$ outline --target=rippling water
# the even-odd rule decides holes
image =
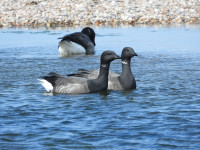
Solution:
[[[109,149],[200,149],[200,27],[188,27],[134,27],[112,28],[94,28],[97,34],[96,41],[96,54],[88,56],[76,56],[64,58],[59,57],[57,49],[58,42],[57,38],[69,33],[82,30],[80,28],[72,29],[42,29],[38,30],[34,29],[0,29],[0,122],[0,149]],[[62,74],[73,73],[79,68],[91,69],[99,67],[99,59],[102,52],[109,49],[113,50],[120,55],[123,47],[126,46],[133,47],[139,56],[132,59],[132,70],[135,76],[137,84],[137,89],[128,91],[110,91],[98,93],[73,95],[69,95],[61,94],[53,95],[46,93],[44,89],[36,79],[52,71]],[[111,70],[118,73],[121,73],[121,62],[117,60],[111,63]]]

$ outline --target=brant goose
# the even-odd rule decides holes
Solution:
[[[109,76],[108,87],[109,90],[126,90],[135,89],[136,87],[136,82],[131,70],[131,66],[130,61],[131,63],[131,58],[134,56],[138,56],[135,52],[133,48],[129,47],[125,47],[122,51],[121,57],[122,63],[122,71],[121,75],[117,74],[118,73],[109,72]],[[79,69],[77,73],[73,74],[69,74],[66,76],[74,76],[81,77],[89,79],[93,79],[97,77],[99,72],[99,70],[89,70]]]
[[[93,29],[89,27],[85,27],[81,32],[76,32],[71,34],[65,35],[63,38],[57,38],[62,40],[59,43],[58,50],[60,54],[60,56],[65,56],[79,54],[94,54],[95,45],[95,33]]]
[[[108,77],[110,64],[113,60],[117,59],[121,59],[120,58],[115,52],[108,50],[109,51],[104,51],[101,56],[100,66],[100,70],[98,75],[97,78],[93,79],[89,79],[78,77],[74,77],[62,76],[55,74],[51,73],[47,76],[42,77],[42,79],[38,79],[44,87],[48,92],[61,93],[75,94],[82,93],[89,93],[103,91],[107,89],[108,85]]]

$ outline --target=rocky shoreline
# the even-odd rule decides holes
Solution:
[[[154,24],[200,24],[200,0],[165,0],[167,1],[159,0],[103,0],[45,0],[47,1],[41,0],[0,0],[0,27],[43,27],[70,26],[81,25],[79,26],[90,25],[119,25]]]

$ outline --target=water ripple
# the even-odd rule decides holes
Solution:
[[[63,34],[67,31],[55,30],[20,30],[14,29],[0,30],[0,36],[3,42],[0,47],[0,100],[1,104],[0,108],[0,141],[1,149],[199,149],[200,129],[200,96],[199,91],[200,87],[199,80],[200,53],[199,52],[199,29],[185,30],[185,28],[176,29],[170,28],[162,29],[150,27],[148,28],[121,28],[107,29],[103,28],[97,30],[97,41],[96,54],[89,56],[76,56],[63,58],[59,57],[57,49],[57,38],[58,34]],[[109,91],[97,93],[73,95],[61,94],[54,94],[46,93],[37,80],[37,78],[53,71],[64,75],[75,72],[80,68],[92,69],[99,68],[99,60],[101,52],[105,49],[112,49],[120,54],[123,47],[130,46],[134,47],[139,56],[132,60],[131,67],[137,82],[137,89],[128,91]],[[120,61],[116,61],[111,64],[111,69],[115,72],[121,73],[121,68]],[[8,44],[7,37],[17,39]],[[31,40],[31,43],[29,37],[37,40]]]

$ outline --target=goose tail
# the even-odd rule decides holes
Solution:
[[[38,79],[38,82],[39,80],[42,85],[47,91],[48,92],[53,92],[53,85],[48,81],[44,79]]]

